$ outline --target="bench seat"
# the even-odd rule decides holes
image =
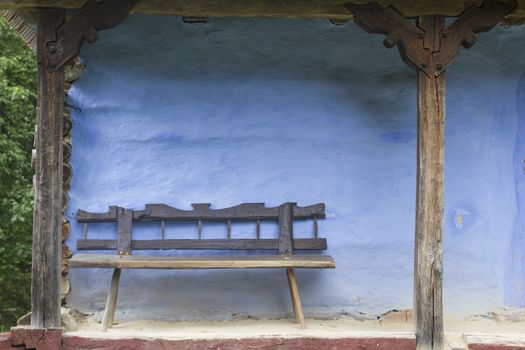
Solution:
[[[323,255],[309,255],[299,256],[295,255],[288,257],[280,255],[218,256],[123,256],[104,254],[76,254],[69,261],[69,266],[76,268],[103,268],[136,269],[234,269],[257,268],[335,268],[335,261],[331,256]]]
[[[83,224],[83,236],[77,240],[77,251],[94,250],[95,254],[75,254],[69,261],[69,268],[103,268],[114,269],[102,323],[102,332],[113,326],[121,273],[125,269],[285,269],[288,281],[295,318],[303,330],[306,326],[294,271],[295,268],[319,269],[336,268],[333,257],[317,253],[300,255],[293,252],[303,250],[314,251],[327,250],[327,240],[318,236],[318,220],[326,217],[324,202],[300,208],[296,203],[288,202],[276,207],[267,207],[262,203],[246,203],[223,209],[212,209],[210,203],[194,203],[191,210],[181,210],[165,204],[146,204],[144,210],[134,210],[111,205],[108,212],[96,213],[79,210],[77,216],[78,223]],[[185,250],[228,251],[235,250],[252,251],[254,255],[250,254],[227,256],[192,253],[187,255],[131,255],[136,250]],[[117,223],[117,239],[88,239],[88,224]],[[132,234],[133,223],[160,225],[160,236],[154,239],[138,239]],[[203,235],[203,222],[207,224],[221,222],[225,224],[226,239],[209,239]],[[177,236],[178,232],[188,229],[177,226],[170,227],[168,239],[166,233],[166,222],[196,224],[198,239],[182,239]],[[294,238],[293,222],[298,220],[311,220],[313,224],[313,238]],[[254,223],[255,238],[240,238],[232,237],[232,223]],[[279,238],[261,238],[261,222],[279,224]],[[118,255],[100,254],[105,250],[116,250]],[[261,250],[278,252],[278,254],[263,254]]]

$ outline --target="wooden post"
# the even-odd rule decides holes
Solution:
[[[435,75],[429,75],[418,69],[417,74],[418,102],[417,131],[417,172],[414,275],[414,310],[416,322],[417,350],[438,349],[443,349],[443,316],[442,293],[443,225],[444,199],[444,148],[445,126],[445,74]],[[429,62],[433,62],[432,53],[439,50],[440,42],[439,34],[444,26],[444,16],[428,16],[419,19],[418,26],[425,31],[423,45],[427,50]]]
[[[416,329],[417,349],[443,349],[442,270],[443,248],[444,175],[445,89],[445,81],[444,74],[437,77],[433,75],[429,76],[418,70],[418,106],[417,169],[415,248],[414,286],[414,309],[416,321]]]
[[[36,148],[37,153],[36,162],[36,171],[32,258],[32,308],[31,327],[40,329],[60,327],[60,291],[61,237],[63,156],[62,145],[63,114],[64,98],[64,72],[62,68],[53,71],[49,70],[46,55],[46,44],[55,40],[57,27],[64,21],[64,10],[40,10],[38,22],[38,43],[37,48],[38,70],[38,102]]]
[[[41,9],[39,13],[37,45],[38,77],[38,100],[36,150],[36,173],[32,257],[32,308],[31,327],[35,329],[55,328],[60,327],[60,288],[61,254],[62,200],[63,158],[62,142],[63,134],[64,82],[64,64],[78,53],[85,39],[94,42],[97,38],[96,31],[111,28],[116,25],[128,15],[131,8],[139,0],[118,0],[106,1],[90,0],[66,23],[63,9]]]
[[[121,272],[121,268],[116,268],[113,273],[109,292],[103,317],[101,331],[106,332],[108,328],[110,328],[113,326],[117,301],[118,292],[120,280]]]
[[[487,1],[481,7],[473,6],[466,9],[452,24],[445,28],[443,16],[423,16],[415,26],[393,7],[382,8],[377,2],[363,5],[348,4],[347,7],[353,12],[355,22],[368,32],[386,35],[385,46],[390,48],[397,45],[403,60],[407,65],[417,71],[418,102],[417,175],[414,274],[414,304],[417,350],[442,350],[444,346],[442,296],[444,185],[445,69],[455,60],[461,45],[469,49],[475,42],[474,33],[488,31],[512,11],[516,4]]]
[[[306,325],[303,312],[302,307],[301,301],[293,268],[287,268],[287,274],[289,285],[292,303],[294,313],[296,321],[300,325],[300,329],[306,329]]]
[[[418,345],[417,349],[443,349],[442,270],[443,248],[444,173],[444,133],[445,111],[445,82],[444,75],[428,77],[425,73],[418,72],[418,118],[416,219],[414,285],[414,309],[416,321],[416,336]]]
[[[279,208],[279,250],[280,254],[287,255],[291,255],[293,252],[293,208],[295,203],[288,202],[283,204]]]

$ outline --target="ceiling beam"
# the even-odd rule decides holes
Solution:
[[[342,20],[351,19],[351,13],[344,5],[348,3],[363,4],[371,1],[361,0],[253,0],[249,1],[229,0],[141,0],[135,8],[133,13],[146,14],[156,14],[186,16],[233,17],[260,17],[281,18],[330,19]],[[407,17],[429,15],[457,16],[468,6],[481,4],[483,0],[378,0],[383,7],[392,5]],[[87,0],[0,0],[0,8],[13,9],[28,9],[40,7],[57,7],[67,9],[78,9],[85,4]],[[510,17],[517,18],[525,18],[525,0],[518,0],[519,6]]]

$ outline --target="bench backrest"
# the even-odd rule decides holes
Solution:
[[[84,233],[82,239],[77,240],[77,250],[117,250],[119,255],[130,255],[133,250],[184,249],[223,250],[277,250],[282,254],[292,254],[294,249],[303,250],[318,250],[327,249],[326,239],[318,237],[318,227],[317,220],[325,218],[325,207],[324,203],[303,207],[299,207],[294,203],[289,202],[273,208],[266,208],[264,203],[246,203],[223,209],[211,209],[209,204],[192,204],[193,210],[180,210],[164,204],[147,204],[144,210],[132,210],[112,205],[108,213],[94,213],[78,210],[77,221],[84,224]],[[197,222],[199,239],[165,239],[165,221],[190,222]],[[154,240],[140,240],[132,239],[132,228],[133,222],[156,222],[161,222],[161,231],[162,239]],[[117,240],[88,239],[88,224],[117,222]],[[254,222],[256,226],[256,237],[252,239],[236,239],[231,237],[231,223],[236,221]],[[227,230],[227,239],[203,239],[202,228],[202,222],[225,222]],[[294,220],[313,220],[313,238],[303,239],[293,239],[293,224]],[[279,223],[279,239],[260,239],[260,225],[261,221],[274,221]]]

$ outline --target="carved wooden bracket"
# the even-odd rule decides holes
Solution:
[[[56,31],[56,37],[54,41],[46,43],[46,51],[47,65],[50,70],[55,70],[61,68],[70,59],[79,53],[81,47],[85,39],[91,43],[98,40],[97,31],[112,28],[126,18],[132,8],[140,0],[90,0],[68,21],[59,26]]]
[[[444,28],[444,16],[425,16],[418,20],[415,25],[405,18],[401,13],[391,6],[383,8],[376,2],[362,5],[350,4],[345,5],[354,15],[354,21],[369,33],[382,34],[387,36],[383,43],[388,49],[397,45],[403,60],[409,67],[425,72],[428,76],[433,75],[438,76],[446,70],[456,57],[462,44],[466,49],[473,46],[476,39],[474,33],[489,31],[516,7],[516,1],[508,2],[487,1],[479,7],[473,6],[466,9],[452,24]],[[433,33],[440,33],[437,37]]]

